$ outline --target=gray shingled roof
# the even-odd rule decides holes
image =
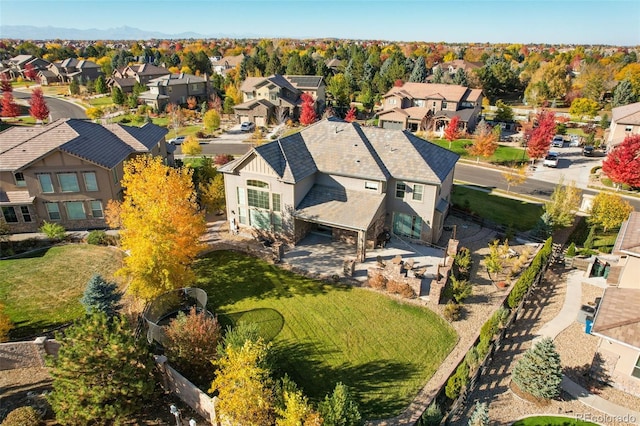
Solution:
[[[321,84],[323,80],[323,76],[311,76],[289,75],[283,76],[294,86],[299,89],[312,88],[318,88]]]
[[[54,151],[60,150],[106,168],[110,169],[124,160],[131,154],[137,152],[147,152],[163,138],[167,130],[152,124],[148,124],[141,128],[130,128],[120,125],[103,126],[89,121],[74,119],[62,119],[43,127],[25,128],[14,127],[0,133],[0,170],[17,171],[23,168]]]
[[[396,179],[432,184],[442,183],[453,170],[458,159],[458,155],[418,137],[407,131],[381,129],[376,127],[361,127],[357,124],[333,119],[327,119],[319,122],[297,133],[255,148],[254,152],[263,158],[284,181],[291,183],[297,182],[318,171],[322,173],[381,181],[387,181],[392,177]]]
[[[321,185],[314,185],[297,207],[292,216],[309,221],[321,223],[342,228],[347,228],[359,230],[367,230],[385,198],[385,194],[372,193],[361,191],[353,191],[340,187],[332,187]]]

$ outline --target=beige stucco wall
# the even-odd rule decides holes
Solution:
[[[598,352],[603,360],[604,367],[615,387],[623,390],[629,393],[640,396],[640,379],[631,375],[640,354],[640,350],[634,349],[630,347],[601,338],[598,348]]]
[[[627,136],[636,134],[640,134],[640,126],[638,125],[624,124],[620,123],[612,122],[610,126],[607,142],[609,149],[614,146],[620,144]],[[631,131],[626,131],[627,127],[631,127]]]
[[[435,217],[435,206],[439,198],[439,189],[437,186],[420,183],[423,187],[423,197],[422,201],[416,201],[412,199],[412,192],[405,192],[404,198],[400,199],[396,197],[396,179],[391,179],[387,187],[386,208],[389,215],[389,221],[391,221],[394,212],[420,216],[423,222],[423,226],[421,234],[421,240],[428,242],[433,242],[432,240],[435,235],[432,228]],[[403,181],[409,186],[413,187],[416,182],[407,181]],[[392,222],[387,225],[391,226]]]
[[[640,258],[633,256],[628,256],[625,258],[621,258],[618,265],[624,265],[623,271],[620,277],[620,280],[618,286],[621,288],[627,288],[640,289],[640,281],[638,278],[640,275]]]

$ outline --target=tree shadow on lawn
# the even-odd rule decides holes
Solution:
[[[266,298],[287,298],[302,295],[314,295],[323,294],[335,289],[349,290],[350,286],[342,285],[331,285],[304,277],[252,257],[231,251],[214,251],[197,260],[195,264],[195,269],[197,277],[197,286],[205,290],[212,306],[229,305],[245,299],[262,300]]]
[[[50,322],[41,320],[41,321],[25,321],[18,321],[13,324],[13,329],[10,331],[9,336],[12,341],[21,341],[34,339],[41,336],[46,336],[49,338],[54,338],[55,332],[62,329],[72,323],[70,322]]]
[[[285,373],[299,386],[310,399],[317,403],[334,390],[336,383],[341,382],[348,386],[359,405],[361,414],[366,418],[370,419],[394,416],[401,412],[415,395],[407,395],[405,399],[389,396],[394,395],[398,388],[398,382],[414,379],[421,373],[417,365],[389,360],[375,360],[355,365],[347,362],[337,366],[329,366],[321,359],[332,357],[331,351],[323,351],[310,342],[296,342],[288,341],[276,343],[273,348],[276,374],[279,376]]]

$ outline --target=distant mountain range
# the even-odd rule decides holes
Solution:
[[[50,26],[44,27],[17,25],[2,25],[0,28],[0,38],[19,39],[42,40],[60,39],[67,40],[137,40],[154,39],[178,39],[201,38],[260,38],[260,36],[253,34],[217,34],[205,35],[193,32],[176,33],[172,34],[155,31],[149,31],[126,26],[106,29],[81,29],[54,27]]]

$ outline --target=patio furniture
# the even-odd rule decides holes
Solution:
[[[376,259],[378,267],[383,268],[386,266],[385,263],[380,255],[376,256]]]
[[[426,267],[413,271],[414,277],[423,279],[427,271],[427,267]]]
[[[412,269],[413,269],[414,264],[414,260],[412,259],[407,260],[409,261],[404,262],[404,269],[408,271]]]
[[[391,261],[392,263],[396,265],[400,265],[402,262],[402,257],[400,255],[396,255]]]

